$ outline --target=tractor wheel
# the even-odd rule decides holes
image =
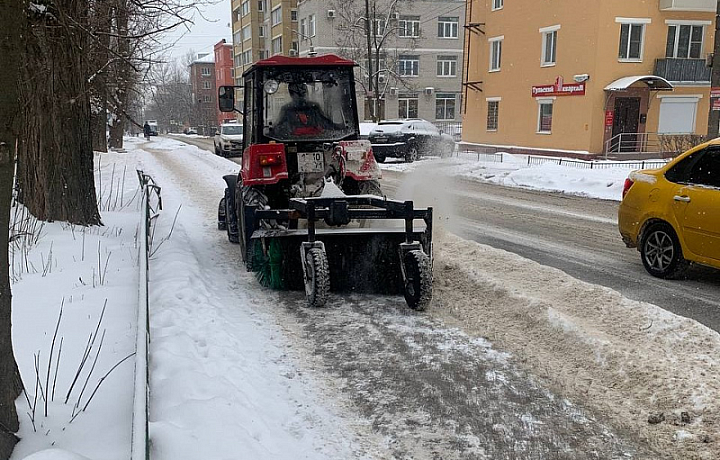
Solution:
[[[669,224],[662,222],[658,222],[650,225],[643,233],[640,246],[641,257],[645,269],[653,276],[666,279],[676,278],[680,276],[688,266],[688,262],[683,258],[681,245],[675,232]]]
[[[418,150],[416,146],[412,145],[410,146],[409,146],[405,154],[405,162],[410,163],[415,162],[418,158]]]
[[[309,308],[323,307],[327,300],[328,292],[330,287],[328,261],[325,251],[317,247],[309,249],[306,255],[305,270],[305,288],[307,303]]]
[[[218,210],[218,217],[217,222],[218,230],[226,230],[226,214],[225,203],[225,199],[226,198],[222,197],[219,203]]]
[[[256,252],[251,242],[247,241],[247,224],[245,218],[245,208],[248,206],[254,206],[262,209],[266,207],[268,203],[268,198],[259,189],[248,186],[242,186],[237,189],[241,192],[236,198],[236,205],[238,218],[241,249],[241,253],[246,266],[247,271],[256,271],[253,260]],[[256,229],[252,228],[250,233]]]
[[[380,197],[384,196],[381,189],[379,182],[376,180],[368,180],[364,181],[358,181],[358,188],[359,194],[364,195],[375,195]]]
[[[237,244],[239,243],[238,232],[238,222],[237,220],[238,216],[234,214],[235,211],[231,205],[233,201],[230,196],[230,190],[226,188],[224,200],[225,204],[225,217],[226,221],[225,225],[229,242]]]
[[[429,256],[420,250],[412,250],[405,254],[403,262],[405,271],[404,290],[404,295],[406,302],[411,309],[420,311],[424,311],[430,303],[432,296],[432,271]]]

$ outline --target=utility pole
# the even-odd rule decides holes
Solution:
[[[720,88],[720,0],[717,1],[715,24],[714,49],[713,50],[711,74],[711,91],[709,100],[710,104],[708,120],[708,126],[707,139],[714,139],[718,136],[720,121],[720,106],[717,110],[714,107],[716,101],[720,104],[720,97],[713,97],[713,93]]]
[[[373,65],[373,57],[372,50],[373,52],[371,37],[371,30],[374,25],[374,22],[370,15],[370,4],[369,0],[365,0],[365,24],[367,45],[368,79],[368,92],[366,106],[372,111],[371,116],[372,121],[376,122],[375,104],[373,104],[373,97],[375,97],[373,82],[374,78]],[[720,0],[718,0],[718,5],[720,9]]]

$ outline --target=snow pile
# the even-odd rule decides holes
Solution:
[[[43,223],[36,244],[30,245],[27,236],[11,249],[13,304],[12,314],[14,351],[27,394],[17,400],[21,442],[16,446],[12,459],[19,459],[39,450],[54,448],[50,453],[34,455],[36,459],[72,459],[70,452],[97,460],[117,458],[115,452],[129,451],[133,385],[135,332],[138,274],[138,254],[136,237],[139,223],[139,185],[135,170],[135,157],[121,154],[96,155],[96,170],[99,200],[104,226],[87,228],[61,223]]]
[[[575,279],[563,272],[497,249],[464,240],[448,233],[436,232],[435,249],[435,296],[431,312],[471,333],[489,338],[495,346],[525,360],[536,375],[550,383],[554,390],[572,400],[581,401],[588,407],[611,420],[615,426],[631,430],[659,451],[676,454],[679,458],[720,459],[720,446],[716,428],[720,411],[720,381],[716,377],[719,371],[717,358],[720,354],[720,335],[695,321],[677,316],[650,304],[628,300],[615,291]],[[661,422],[654,424],[647,421],[654,416]]]

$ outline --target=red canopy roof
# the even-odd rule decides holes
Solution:
[[[256,62],[252,66],[264,67],[265,66],[279,66],[283,65],[296,66],[302,65],[313,66],[356,66],[355,62],[351,60],[343,58],[333,54],[328,54],[312,57],[288,57],[280,55],[276,55]]]

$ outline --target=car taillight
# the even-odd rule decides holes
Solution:
[[[622,194],[623,199],[628,192],[631,187],[634,183],[634,181],[629,178],[626,178],[624,184]]]
[[[262,154],[258,156],[260,165],[264,167],[278,165],[282,164],[282,156],[284,155],[278,154]]]

